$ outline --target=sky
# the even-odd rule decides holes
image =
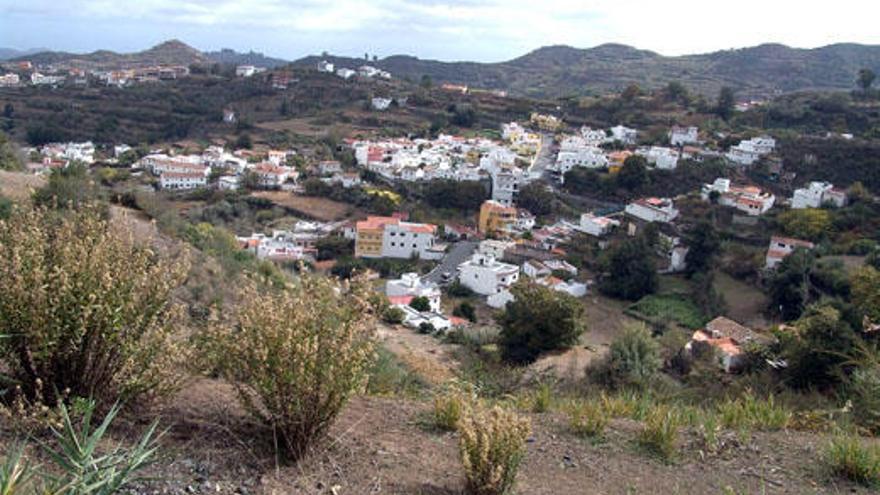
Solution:
[[[843,41],[880,45],[880,0],[837,0],[833,2],[768,0],[711,1],[707,0],[325,0],[0,0],[0,47],[23,49],[39,47],[76,52],[109,49],[122,52],[139,51],[169,39],[179,39],[203,51],[227,47],[242,51],[252,50],[287,59],[325,52],[348,56],[410,54],[421,58],[491,62],[509,60],[542,46],[562,44],[585,48],[609,42],[622,43],[668,55],[699,53],[775,42],[805,49]]]

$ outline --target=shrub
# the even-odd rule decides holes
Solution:
[[[659,405],[648,412],[643,427],[638,436],[638,443],[651,453],[666,461],[671,461],[675,456],[677,449],[676,445],[678,434],[679,418],[675,410],[666,405]]]
[[[422,334],[432,334],[436,332],[436,329],[433,324],[432,324],[428,322],[423,322],[421,323],[420,323],[418,328],[418,332]]]
[[[260,290],[252,280],[244,284],[235,325],[216,325],[209,337],[220,373],[232,382],[245,409],[260,422],[277,434],[284,453],[295,459],[323,437],[350,397],[365,386],[374,359],[375,327],[374,309],[370,301],[370,290],[362,280],[356,279],[349,285],[341,285],[335,280],[304,274],[296,285],[280,290]]]
[[[44,391],[43,403],[53,408],[59,401],[61,392],[71,397],[92,397],[104,406],[123,400],[162,396],[175,390],[181,381],[180,368],[187,356],[187,348],[174,341],[181,314],[180,308],[172,303],[172,293],[182,282],[187,272],[186,263],[160,260],[151,250],[135,245],[107,224],[95,208],[86,208],[61,214],[40,209],[15,211],[8,221],[0,222],[0,323],[0,333],[9,337],[0,341],[0,360],[9,370],[13,382],[19,384],[27,402],[34,403]]]
[[[426,388],[426,384],[421,377],[397,358],[395,354],[380,346],[377,350],[377,355],[369,374],[369,380],[367,386],[367,393],[374,395],[381,395],[390,396],[397,395],[409,397],[417,396]]]
[[[6,456],[5,463],[0,466],[0,494],[5,495],[16,495],[20,493],[24,493],[24,490],[35,476],[36,472],[23,457],[23,447],[17,447]]]
[[[460,455],[466,478],[466,492],[470,495],[503,495],[512,493],[518,468],[526,452],[526,441],[531,431],[530,421],[513,412],[496,407],[486,410],[480,407],[467,411],[459,422],[460,444]]]
[[[473,305],[466,301],[460,304],[454,308],[453,312],[453,316],[464,318],[473,323],[477,321],[475,309]]]
[[[459,387],[451,387],[443,393],[436,395],[433,401],[432,420],[434,427],[442,431],[455,431],[469,402],[475,400]]]
[[[547,383],[541,383],[536,390],[531,393],[531,410],[535,413],[544,413],[550,409],[553,399],[553,387]]]
[[[409,306],[417,311],[422,312],[426,312],[430,310],[430,301],[427,297],[423,296],[419,296],[412,299]]]
[[[880,435],[880,368],[874,367],[873,368],[857,369],[850,378],[849,389],[849,397],[851,401],[853,417],[858,425],[866,429],[873,435]]]
[[[639,388],[644,387],[657,372],[662,364],[658,345],[644,324],[634,324],[626,327],[623,333],[612,342],[607,360],[603,363],[604,369],[600,371],[606,383],[615,388],[634,386]]]
[[[405,316],[405,312],[400,308],[391,306],[384,311],[382,315],[382,320],[388,324],[395,325],[403,323]]]
[[[865,485],[877,485],[880,481],[880,447],[864,445],[857,436],[845,435],[833,439],[825,450],[825,461],[834,475]]]
[[[602,437],[609,420],[609,414],[600,403],[593,401],[582,403],[574,403],[568,408],[569,424],[573,432],[580,437],[598,438]]]

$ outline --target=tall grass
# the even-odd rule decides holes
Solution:
[[[825,451],[825,461],[833,474],[842,478],[861,484],[869,486],[880,486],[880,446],[867,446],[863,444],[859,437],[852,435],[842,435],[832,439]]]
[[[721,423],[724,427],[736,429],[740,431],[759,430],[774,431],[787,428],[792,419],[793,415],[789,409],[776,403],[774,398],[771,394],[767,399],[760,399],[756,397],[750,391],[735,400],[728,400],[719,404],[717,408]]]
[[[678,429],[680,420],[675,410],[667,405],[658,405],[648,413],[644,421],[643,427],[638,436],[638,444],[652,454],[667,462],[674,460],[677,450]]]
[[[587,401],[585,402],[575,401],[568,405],[567,410],[570,428],[575,435],[586,438],[599,439],[603,437],[606,428],[609,421],[609,417],[607,412],[601,403],[596,401]]]

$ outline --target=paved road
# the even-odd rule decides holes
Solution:
[[[423,281],[438,283],[443,283],[442,275],[446,272],[456,274],[459,265],[471,257],[478,247],[478,242],[474,241],[460,241],[452,246],[450,250],[435,269],[423,277]]]
[[[541,148],[531,168],[531,172],[543,176],[548,172],[547,168],[555,162],[557,153],[557,146],[554,144],[552,135],[544,133],[542,136],[542,143]]]

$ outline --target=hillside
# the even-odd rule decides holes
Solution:
[[[852,44],[839,44],[813,49],[798,49],[774,44],[702,54],[671,57],[618,44],[606,44],[587,49],[579,49],[566,46],[543,47],[516,59],[499,63],[441,62],[406,56],[393,56],[377,61],[375,65],[398,76],[417,80],[426,74],[437,82],[452,82],[487,88],[506,89],[515,93],[540,97],[555,97],[573,94],[601,93],[621,90],[632,82],[652,89],[676,80],[704,94],[713,95],[724,85],[736,87],[742,96],[764,96],[776,93],[807,90],[847,90],[853,87],[858,70],[867,67],[880,72],[880,47]],[[327,57],[339,66],[355,67],[364,63],[363,59]],[[312,56],[298,60],[296,64],[314,66],[322,57]]]
[[[216,51],[203,53],[212,62],[231,65],[253,65],[259,67],[270,68],[274,68],[286,65],[288,61],[281,59],[267,56],[262,53],[253,51],[246,52],[238,52],[231,49],[226,48]]]
[[[38,65],[53,64],[86,68],[99,68],[108,69],[125,66],[176,65],[186,65],[206,63],[210,60],[199,51],[178,40],[170,40],[140,52],[122,54],[106,50],[101,50],[86,54],[78,54],[50,51],[37,53],[17,58],[20,59],[25,58]]]

